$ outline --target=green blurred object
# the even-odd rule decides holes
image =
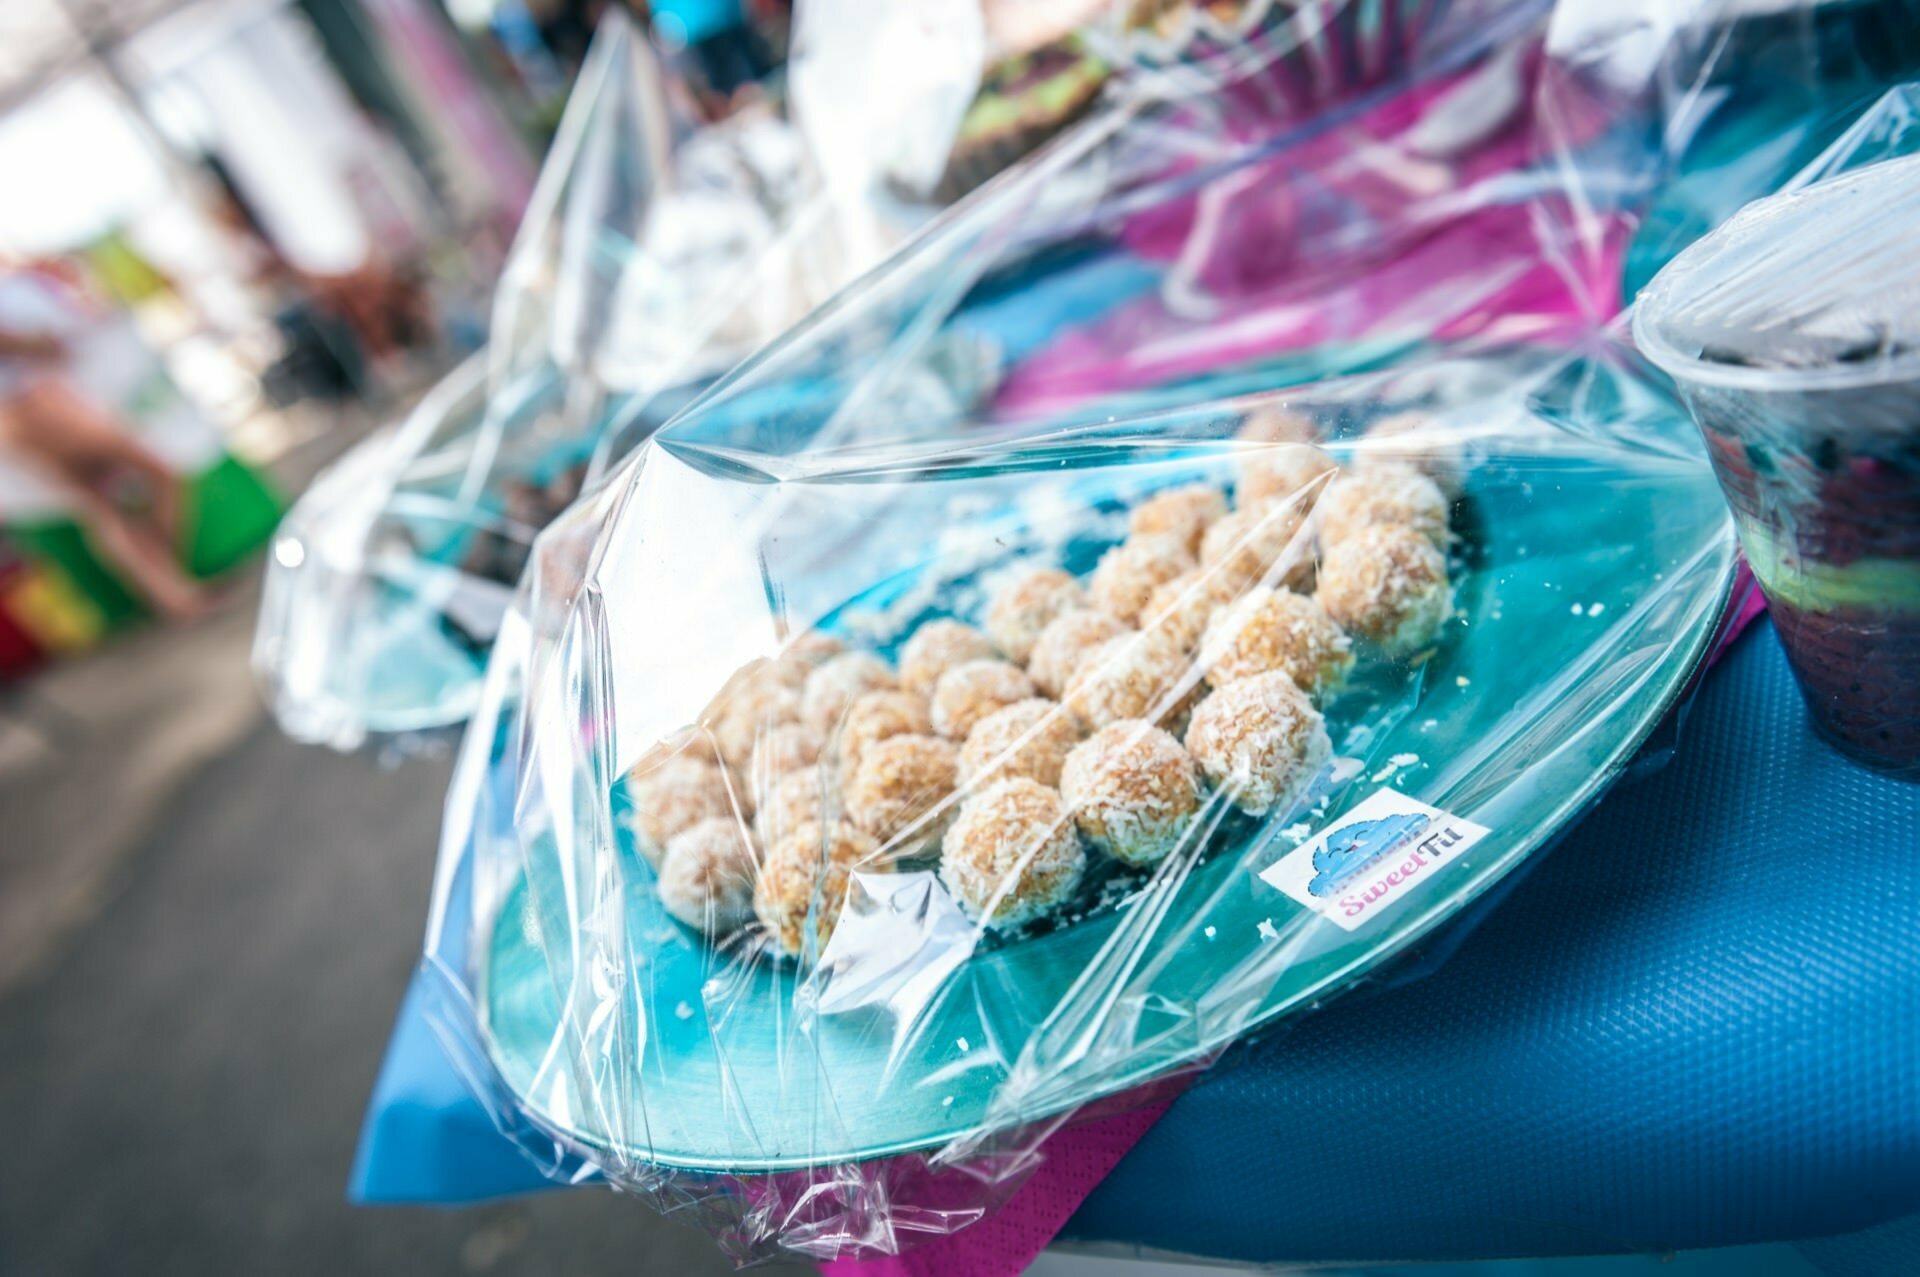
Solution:
[[[215,577],[240,564],[269,539],[283,510],[280,498],[257,472],[224,451],[208,469],[183,480],[184,532],[180,560],[190,575],[202,579]],[[149,616],[146,606],[93,550],[84,527],[69,517],[55,517],[8,527],[8,537],[31,558],[56,566],[99,610],[110,631]]]
[[[186,483],[187,531],[182,559],[190,574],[203,578],[219,575],[238,565],[268,541],[284,509],[283,501],[262,476],[229,453],[222,453],[213,466]]]

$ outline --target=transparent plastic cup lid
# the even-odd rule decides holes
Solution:
[[[1912,229],[1920,223],[1920,156],[1879,163],[1805,188],[1756,201],[1674,259],[1642,293],[1633,322],[1635,341],[1650,359],[1683,381],[1759,390],[1843,389],[1920,378],[1920,252],[1916,252]]]

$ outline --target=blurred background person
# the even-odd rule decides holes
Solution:
[[[123,362],[128,335],[115,331],[127,321],[91,307],[76,284],[51,267],[0,259],[0,452],[56,489],[69,504],[94,547],[158,615],[179,621],[204,612],[211,596],[179,565],[178,548],[182,532],[181,480],[173,468],[137,437],[135,426],[90,396],[80,378],[106,361]]]

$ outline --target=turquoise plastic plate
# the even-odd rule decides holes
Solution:
[[[1346,724],[1332,706],[1337,751],[1364,764],[1310,823],[1317,830],[1380,788],[1393,787],[1492,831],[1396,906],[1349,932],[1299,905],[1257,875],[1310,835],[1301,820],[1228,824],[1169,900],[1148,944],[1122,954],[1106,951],[1130,905],[1123,888],[1073,922],[980,948],[927,988],[796,1011],[795,966],[715,952],[663,914],[644,863],[625,849],[627,990],[616,1052],[580,1048],[605,1023],[572,1028],[556,992],[572,981],[569,954],[542,941],[564,935],[564,920],[540,906],[569,898],[549,855],[527,856],[538,881],[518,880],[484,928],[480,999],[485,1037],[504,1081],[551,1134],[593,1158],[720,1172],[759,1173],[934,1149],[971,1133],[1062,1112],[1153,1078],[1337,991],[1402,952],[1485,892],[1604,791],[1682,692],[1706,653],[1736,573],[1735,544],[1711,473],[1698,461],[1624,447],[1601,460],[1546,456],[1473,471],[1460,527],[1467,547],[1456,581],[1459,615],[1432,661],[1379,701],[1392,711]],[[1094,989],[1082,981],[1098,955],[1097,971],[1126,974]]]

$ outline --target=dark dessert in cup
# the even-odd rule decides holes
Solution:
[[[1767,596],[1776,631],[1789,655],[1818,731],[1842,751],[1879,770],[1920,780],[1920,388],[1822,395],[1813,415],[1799,396],[1774,396],[1772,424],[1762,425],[1723,391],[1693,390],[1689,395],[1738,527],[1746,555]],[[1913,423],[1902,430],[1824,428],[1810,417],[1860,420],[1892,411]]]

